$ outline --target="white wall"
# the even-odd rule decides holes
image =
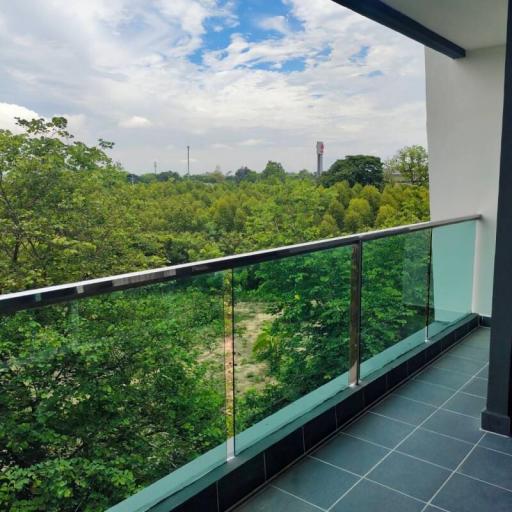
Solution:
[[[436,220],[478,213],[484,217],[478,226],[476,240],[477,248],[475,262],[475,285],[473,297],[473,311],[485,315],[491,315],[498,184],[501,138],[501,125],[503,102],[505,47],[500,46],[469,51],[465,59],[453,60],[426,48],[427,120],[431,199],[431,218]]]

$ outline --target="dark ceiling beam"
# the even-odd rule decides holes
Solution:
[[[462,58],[466,56],[466,50],[445,38],[397,10],[379,0],[332,0],[332,1],[394,30],[422,44],[454,59]]]

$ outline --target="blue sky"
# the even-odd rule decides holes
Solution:
[[[264,3],[260,0],[245,0],[234,4],[232,11],[238,22],[225,25],[221,17],[208,19],[204,24],[205,30],[201,47],[188,58],[195,64],[203,64],[203,55],[213,51],[221,51],[226,49],[229,45],[232,37],[241,33],[250,45],[270,40],[278,40],[286,37],[286,33],[279,29],[279,22],[284,27],[293,32],[304,32],[304,24],[294,15],[290,6],[279,0]],[[279,70],[283,72],[302,71],[305,67],[305,59],[301,56],[290,58],[279,63]],[[258,59],[251,62],[244,63],[243,68],[270,70],[275,69],[275,63],[270,60]],[[275,24],[266,24],[267,20],[277,20]]]
[[[113,156],[132,172],[151,170],[156,160],[160,169],[184,170],[186,145],[192,147],[192,171],[209,171],[218,166],[227,173],[245,164],[259,171],[268,159],[280,160],[289,171],[315,167],[314,143],[322,139],[326,144],[326,164],[347,154],[368,153],[388,157],[405,144],[426,144],[423,47],[328,0],[96,0],[84,2],[19,0],[3,4],[0,16],[0,128],[13,128],[13,117],[66,115],[75,134],[90,143],[100,137],[116,142]]]

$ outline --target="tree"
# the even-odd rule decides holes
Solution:
[[[235,173],[235,179],[237,183],[239,183],[243,181],[248,181],[252,182],[256,181],[258,174],[254,171],[253,171],[246,166],[239,168]]]
[[[363,185],[373,185],[380,188],[383,181],[383,166],[381,158],[369,155],[352,155],[336,161],[332,164],[328,171],[321,175],[321,183],[325,186],[331,186],[340,181],[347,181],[351,187],[357,183]]]
[[[11,315],[0,322],[1,389],[0,450],[2,457],[0,477],[0,509],[24,512],[92,512],[104,510],[219,444],[225,439],[223,358],[222,353],[222,303],[216,298],[222,282],[220,277],[206,276],[183,282],[152,286]]]
[[[268,160],[266,166],[262,172],[262,177],[265,179],[277,179],[283,182],[286,175],[286,173],[281,163]]]
[[[426,149],[419,145],[413,145],[401,149],[389,160],[385,164],[385,173],[387,181],[393,182],[402,179],[411,184],[416,185],[428,185],[429,176],[428,171],[428,155]]]
[[[371,227],[373,216],[372,208],[367,200],[363,198],[355,198],[350,201],[344,220],[346,229],[353,233],[358,232]]]
[[[376,214],[378,210],[381,203],[381,194],[375,186],[371,185],[367,185],[360,191],[359,197],[366,199],[370,205],[374,214]]]
[[[335,221],[337,225],[339,230],[343,229],[344,224],[345,210],[343,204],[335,199],[333,199],[329,205],[327,212],[332,216]]]
[[[0,293],[18,289],[22,289],[126,271],[136,265],[143,268],[147,263],[141,252],[127,243],[127,232],[137,230],[137,221],[125,207],[124,194],[130,188],[121,169],[112,162],[104,151],[113,145],[101,140],[97,146],[89,146],[77,141],[67,131],[67,122],[64,118],[56,117],[49,121],[38,119],[30,121],[18,120],[18,124],[26,131],[18,136],[6,130],[0,130],[0,267],[3,277],[0,283]]]
[[[307,169],[301,169],[296,175],[302,179],[313,180],[315,177],[313,173],[312,173]]]

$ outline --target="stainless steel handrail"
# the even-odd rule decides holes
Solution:
[[[186,277],[246,266],[265,261],[275,260],[292,256],[311,253],[321,250],[359,244],[366,241],[465,222],[481,219],[481,215],[477,214],[445,220],[425,222],[310,242],[207,260],[101,278],[0,295],[0,313],[12,312],[106,293]]]

